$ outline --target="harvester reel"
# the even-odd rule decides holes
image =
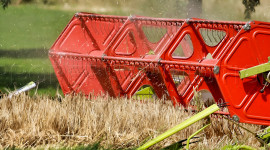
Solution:
[[[194,96],[193,87],[200,91],[209,91],[213,97],[212,99],[209,94],[202,94],[204,103],[208,106],[213,103],[213,98],[216,104],[221,100],[228,105],[229,115],[239,118],[239,122],[241,122],[264,125],[270,125],[270,111],[266,111],[270,108],[270,92],[269,85],[270,77],[269,73],[270,69],[268,61],[270,36],[270,23],[257,21],[245,22],[214,21],[199,19],[176,19],[154,18],[138,16],[127,17],[117,16],[102,15],[87,13],[77,13],[72,19],[51,48],[49,54],[50,59],[54,68],[55,72],[64,94],[75,93],[79,93],[99,95],[106,93],[113,97],[125,96],[132,97],[142,87],[149,84],[158,98],[164,97],[171,100],[174,105],[182,105],[186,108]],[[260,79],[262,83],[258,82],[258,78]],[[264,77],[260,77],[263,73]]]

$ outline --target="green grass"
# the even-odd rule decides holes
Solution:
[[[36,74],[40,73],[45,74],[51,73],[53,71],[53,67],[52,69],[49,59],[45,58],[20,58],[12,59],[12,61],[11,62],[11,58],[1,58],[0,61],[0,68],[2,73],[8,72],[19,73],[27,73],[25,74],[31,73]]]
[[[41,8],[34,5],[20,5],[18,6],[11,6],[7,8],[9,9],[3,10],[1,8],[0,15],[0,24],[1,32],[0,39],[1,43],[0,47],[1,49],[10,50],[33,49],[48,49],[54,42],[66,25],[71,18],[75,12],[62,11],[58,10],[46,9]]]
[[[52,67],[48,57],[48,51],[51,46],[74,14],[72,11],[65,11],[41,8],[34,5],[24,5],[14,6],[10,5],[7,10],[0,9],[0,27],[1,31],[0,38],[0,89],[5,92],[4,88],[12,90],[16,87],[18,88],[31,81],[39,82],[39,86],[38,93],[43,94],[49,94],[54,95],[58,86],[58,82],[56,78]]]

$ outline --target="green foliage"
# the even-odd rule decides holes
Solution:
[[[222,150],[257,150],[255,148],[245,145],[227,145],[223,147]]]
[[[242,4],[243,3],[245,7],[244,15],[245,13],[245,19],[250,19],[251,17],[251,13],[254,12],[255,12],[255,6],[259,5],[260,4],[260,0],[243,0]]]
[[[6,7],[8,7],[8,4],[12,1],[8,0],[1,0],[1,3],[4,10]]]

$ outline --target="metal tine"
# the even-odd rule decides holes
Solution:
[[[91,19],[91,23],[88,24],[91,26],[91,29],[88,30],[96,32],[95,29],[95,22],[91,16],[90,21]]]
[[[214,43],[212,41],[211,38],[208,33],[209,33],[210,29],[207,29],[207,36],[209,40],[212,44],[211,45]]]
[[[68,74],[66,74],[68,67],[67,60],[66,59],[68,58],[65,58],[62,56],[59,57],[63,60],[60,61],[64,64],[65,67],[64,68],[65,77],[66,75],[68,78]]]
[[[94,29],[93,27],[95,33],[98,35],[99,35],[99,30],[98,32],[97,26],[98,22],[96,18],[95,19],[93,25],[94,25]]]
[[[225,32],[220,31],[221,37],[221,41],[223,39],[226,34]]]
[[[190,77],[186,75],[185,72],[182,73],[183,77],[184,83],[188,83],[189,78]]]
[[[67,68],[69,68],[68,73],[71,72],[71,74],[76,74],[76,67],[75,67],[78,62],[79,61],[72,61],[71,64],[69,60],[68,63],[69,67]],[[76,59],[76,58],[77,57],[73,58],[68,59],[68,60],[73,59],[77,60]],[[74,77],[70,76],[71,79]]]
[[[186,85],[187,80],[186,82],[186,77],[184,73],[185,72],[181,72],[178,76],[178,81],[180,81],[180,83],[185,83]]]
[[[171,71],[170,72],[170,73],[172,77],[174,84],[175,82],[175,71],[173,70]]]
[[[75,73],[75,74],[79,72],[78,70],[79,68],[79,58],[75,57],[75,59],[78,59],[74,62],[76,62],[75,65],[72,66],[72,70],[74,67]]]
[[[159,35],[162,35],[159,41],[162,41],[160,40],[164,39],[166,33],[164,33],[164,28],[161,26],[159,26],[158,29]]]
[[[163,30],[164,34],[163,32],[164,35],[163,37],[164,39],[167,34],[167,32],[168,28],[167,30],[166,24],[165,26],[162,22],[161,25],[164,29],[166,29],[164,32]]]
[[[95,66],[95,63],[93,63],[93,60],[90,60],[90,62],[89,69],[90,69],[92,73],[92,77],[95,78],[95,74],[93,70],[92,71],[92,66]]]
[[[111,72],[115,72],[114,71],[111,66],[107,63],[106,64],[105,68],[107,73],[110,75],[111,75]]]
[[[95,64],[94,67],[97,72],[98,75],[99,68],[98,65],[100,64],[97,64],[97,60],[93,60],[95,61],[94,64]]]
[[[221,123],[221,124],[218,125],[222,125],[220,126],[222,127],[217,129],[221,129],[220,130],[224,136],[226,134],[224,130],[225,128],[223,123]],[[218,119],[217,123],[220,123],[220,119],[219,121]],[[221,118],[216,118],[219,119]],[[216,123],[215,125],[217,125]],[[214,124],[213,123],[213,125],[214,125]]]
[[[166,22],[164,22],[164,23],[166,30],[166,35],[170,38],[169,28]]]
[[[123,74],[125,80],[127,77],[126,70],[124,66],[123,69]],[[121,71],[122,71],[122,70],[121,69]]]
[[[172,34],[171,38],[174,38],[177,32],[174,32],[174,27],[175,26],[171,25],[170,28],[172,32],[171,36]]]
[[[153,40],[153,33],[152,35],[153,31],[152,32],[153,28],[152,26],[148,27],[147,28],[147,37],[152,39],[149,40]]]
[[[185,76],[181,75],[183,76],[179,75],[178,76],[178,81],[180,85],[183,81],[185,84],[185,81],[186,83],[185,78],[182,78]],[[180,92],[179,94],[181,94]]]
[[[107,33],[104,33],[104,21],[102,16],[100,19],[100,24],[99,22],[100,28],[102,35],[105,35]]]
[[[104,35],[104,31],[103,28],[104,28],[102,19],[100,17],[99,20],[100,18],[99,22],[100,21],[99,25],[99,29],[100,29],[102,35]]]
[[[128,67],[128,71],[124,71],[125,79],[129,77],[127,76],[130,76],[131,69],[129,68]],[[133,66],[134,68],[136,67],[134,66]],[[132,70],[134,70],[133,68]]]
[[[80,64],[81,71],[82,69],[84,72],[83,60],[82,56],[80,59],[81,63],[80,62],[81,66]]]
[[[99,18],[96,18],[96,33],[97,31],[98,35],[101,35],[102,34],[100,30],[100,24],[101,20],[100,22]]]
[[[90,60],[92,61],[91,69],[94,70],[92,69],[93,67],[95,71],[97,70],[97,66],[96,62],[93,62],[96,60]],[[95,76],[95,72],[93,71],[93,75]]]
[[[200,32],[202,37],[206,44],[207,39],[206,41],[205,35],[206,31],[205,32],[206,29],[205,28],[201,28],[200,31],[202,32]]]
[[[156,25],[154,26],[153,27],[153,31],[155,38],[155,39],[159,38],[157,42],[159,42],[162,37],[161,38],[162,33],[161,32],[162,28],[160,28],[157,26],[158,22],[156,20],[154,24]]]
[[[63,57],[65,64],[64,62],[65,66],[68,66],[66,67],[65,68],[65,74],[68,78],[69,80],[69,77],[70,73],[66,73],[69,71],[71,72],[73,71],[68,69],[70,69],[69,66],[70,68],[69,64],[69,60],[67,60],[72,58],[67,58]]]
[[[219,43],[219,41],[217,40],[215,35],[213,34],[218,32],[217,31],[217,30],[212,29],[212,36],[215,42],[215,45]]]
[[[95,32],[97,34],[96,30],[96,26],[95,23],[96,25],[96,20],[92,17],[91,16],[91,21],[90,26],[91,24],[91,30]]]
[[[105,28],[106,35],[109,35],[111,31],[110,32],[111,27],[110,29],[111,22],[112,21],[108,19],[105,24],[106,25],[104,25],[106,29]]]
[[[152,41],[155,41],[159,34],[158,30],[157,32],[157,27],[153,25],[152,27],[151,25],[151,37],[153,38]]]
[[[170,27],[166,21],[167,33],[168,35],[171,40],[172,36],[171,34],[173,34],[173,32],[171,32],[171,25]]]
[[[106,36],[107,34],[108,36],[108,32],[109,28],[108,26],[110,26],[108,24],[108,20],[104,19],[103,28]]]
[[[155,29],[156,31],[155,26],[151,26],[150,29],[150,36],[152,39],[153,42],[154,40],[158,35],[156,34],[158,33],[154,33],[156,32]]]
[[[219,39],[222,40],[223,38],[221,34],[222,34],[222,32],[218,32],[220,33],[217,35],[219,35]]]
[[[223,123],[221,123],[222,128],[221,129],[221,130],[223,134],[224,136],[225,134],[224,128],[225,128]],[[220,119],[222,119],[221,117]]]
[[[85,65],[84,63],[85,67],[85,70],[89,77],[91,77],[90,70],[88,70],[88,64],[90,63],[86,58],[85,60]]]
[[[164,26],[164,29],[166,29],[162,31],[164,35],[163,37],[165,37],[166,33],[167,35],[167,30],[168,30],[166,26]]]
[[[121,24],[119,20],[114,19],[113,22],[114,26],[114,30],[116,30],[118,32],[120,30],[121,26]]]
[[[93,75],[94,78],[94,71],[93,73],[91,66],[92,68],[92,60],[88,60],[87,65],[86,63],[87,67],[88,71],[89,69],[89,75],[91,79]]]
[[[127,78],[126,77],[125,73],[124,75],[125,69],[125,67],[120,65],[119,64],[120,72],[122,72],[118,74],[120,74],[120,78],[123,79]]]
[[[151,37],[149,31],[149,27],[147,25],[144,31],[144,33],[145,33],[147,38]],[[148,40],[150,40],[149,38]]]
[[[150,28],[151,32],[151,37],[155,38],[154,39],[158,36],[157,35],[155,32],[155,25],[154,21],[151,21],[150,25],[151,23],[151,30]]]
[[[154,26],[153,32],[155,35],[154,34],[155,38],[155,39],[159,39],[156,41],[159,42],[162,38],[163,37],[162,34],[163,36],[162,32],[162,28],[160,27]]]
[[[151,30],[150,28],[151,32],[151,37],[154,39],[156,39],[157,35],[157,33],[155,33],[155,26],[151,26]]]
[[[137,75],[139,72],[140,74],[140,71],[136,72],[135,73],[135,68],[137,67],[133,66],[134,67],[131,72],[132,78],[131,80],[133,81]]]
[[[235,124],[233,124],[233,131],[234,131],[236,135],[240,135],[242,133],[240,132],[241,133],[237,132],[237,130],[240,131],[239,128],[239,126],[235,126]],[[238,138],[237,136],[236,138]]]
[[[118,74],[118,78],[122,79],[121,75],[122,74],[118,72],[120,72],[120,65],[118,64],[119,65],[114,65],[113,67],[113,71],[117,74]],[[118,73],[116,73],[117,71]]]
[[[114,26],[116,31],[118,31],[120,28],[120,24],[119,20],[114,19]]]
[[[222,34],[222,39],[221,40],[226,36],[226,32],[221,32]]]
[[[159,34],[159,30],[158,32],[157,29],[155,25],[154,25],[152,26],[151,27],[151,35],[152,41],[155,41],[157,38]]]
[[[204,33],[203,36],[205,42],[208,42],[207,35],[207,29],[205,28],[203,28]]]
[[[113,29],[116,30],[117,30],[116,25],[115,19],[112,19]]]
[[[171,28],[172,28],[173,31],[174,29],[173,33],[173,37],[176,35],[177,31],[177,26],[174,26],[172,22]]]
[[[178,78],[177,79],[177,74],[175,70],[172,70],[174,71],[170,74],[173,74],[173,80],[176,87],[177,88],[176,84],[178,83],[176,83]]]
[[[101,34],[100,27],[100,22],[99,18],[96,18],[95,27],[96,27],[96,31],[94,31],[98,33],[99,36]]]
[[[243,137],[243,134],[239,126],[237,126],[237,128],[241,136],[242,135]]]
[[[219,41],[223,40],[219,37],[219,33],[222,31],[216,30],[216,37],[218,38],[218,42]]]
[[[164,36],[163,29],[164,31],[163,27],[159,26],[158,28],[157,26],[155,27],[156,33],[158,35],[155,35],[159,38],[158,41],[159,43],[163,38]]]
[[[80,59],[80,69],[84,71],[83,60],[82,56]]]
[[[160,32],[162,36],[160,40],[164,39],[167,33],[167,29],[168,30],[166,26],[160,26],[159,29],[160,27]]]
[[[170,30],[170,39],[171,39],[175,36],[176,32],[175,34],[172,24],[168,26]]]
[[[228,128],[232,128],[230,126],[230,122],[228,121],[227,120]],[[232,130],[229,130],[231,134],[232,136],[233,134]],[[229,117],[229,119],[230,119],[230,118]]]
[[[65,62],[65,61],[61,55],[59,58],[59,64],[60,64],[65,67],[60,68],[62,69],[62,71],[66,72],[66,67],[67,69]]]
[[[224,35],[222,35],[223,31],[219,30],[218,33],[219,33],[218,36],[219,34],[218,38],[219,36],[219,41],[221,41],[223,39]]]

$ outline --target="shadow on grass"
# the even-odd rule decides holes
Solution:
[[[53,70],[45,72],[41,71],[40,73],[39,68],[33,69],[33,66],[28,66],[31,64],[26,63],[25,64],[21,64],[23,67],[24,72],[14,69],[12,69],[12,65],[5,64],[0,67],[0,88],[2,92],[6,92],[5,88],[6,89],[11,90],[11,91],[17,88],[19,88],[23,86],[31,81],[33,81],[38,84],[38,92],[41,93],[52,94],[56,92],[57,87],[59,87],[59,84],[57,79]],[[2,58],[6,58],[11,62],[16,62],[17,59],[40,59],[40,61],[47,60],[48,58],[48,49],[41,48],[37,48],[35,49],[30,49],[10,50],[6,50],[0,49],[0,57]],[[44,66],[42,65],[43,63],[39,66],[44,68],[48,67],[48,64],[44,64]],[[11,69],[6,69],[9,68]]]
[[[29,49],[13,50],[6,50],[0,49],[0,57],[13,58],[48,58],[48,49],[40,48],[36,48],[38,49]]]
[[[58,81],[54,73],[55,72],[49,73],[23,73],[5,72],[3,73],[2,69],[0,68],[0,77],[0,88],[4,93],[6,88],[10,90],[14,90],[15,88],[19,88],[23,86],[31,81],[33,81],[38,84],[38,88],[39,90],[44,89],[48,89],[48,90],[48,91],[44,93],[55,93],[55,92],[57,88],[59,85]],[[49,91],[49,89],[56,89],[52,91]]]

